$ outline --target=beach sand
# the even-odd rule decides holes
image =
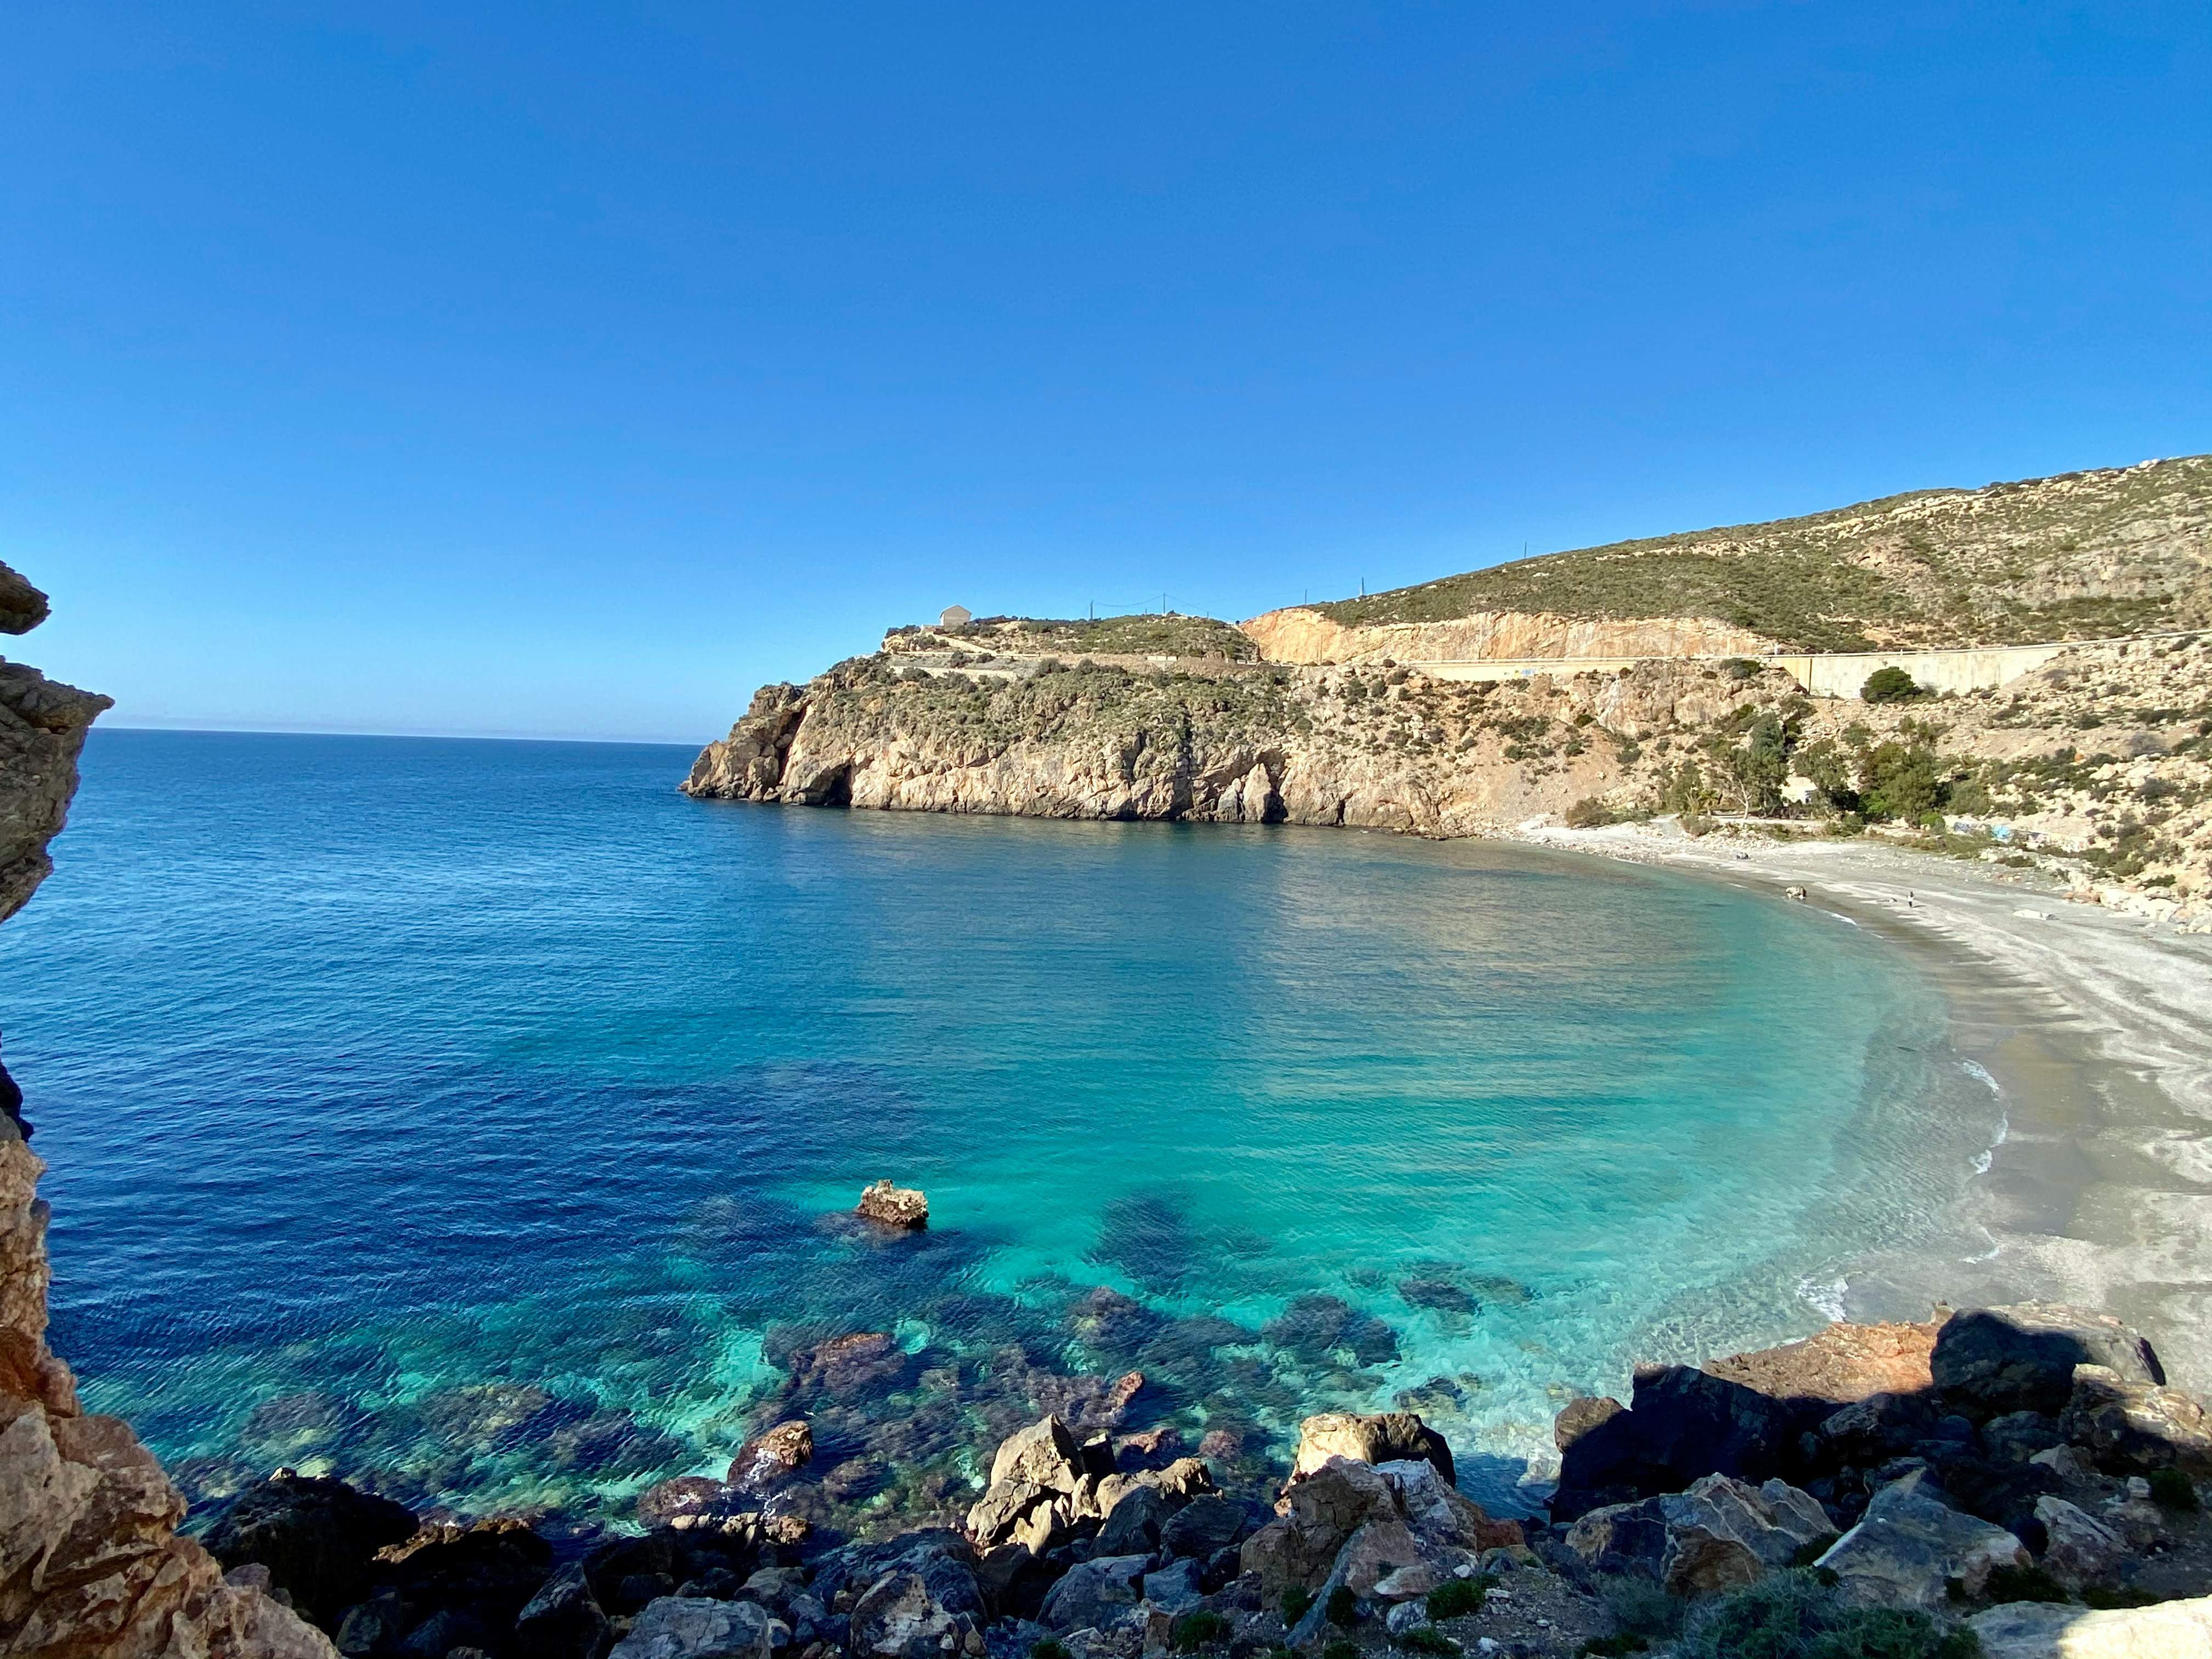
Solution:
[[[1777,841],[1756,835],[1712,834],[1694,840],[1668,822],[1583,831],[1532,827],[1516,838],[1547,847],[1692,868],[1772,890],[1801,884],[1811,903],[1896,941],[1946,992],[1959,1054],[1984,1069],[2001,1092],[2008,1127],[1958,1210],[1932,1240],[1855,1265],[1843,1302],[1852,1319],[1924,1317],[1931,1304],[1978,1305],[2032,1298],[2069,1301],[2111,1311],[2149,1335],[2178,1385],[2212,1391],[2212,939],[2075,901],[2052,878],[1905,849],[1870,838]]]

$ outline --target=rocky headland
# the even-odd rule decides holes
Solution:
[[[1800,520],[1557,555],[1360,600],[1270,613],[1238,626],[1172,616],[1077,623],[1003,618],[893,630],[876,653],[841,663],[806,684],[764,686],[725,739],[706,746],[682,787],[696,798],[945,812],[1347,827],[1453,837],[1668,817],[1700,828],[1740,822],[1777,833],[1873,833],[2028,870],[2187,924],[2212,916],[2212,457],[1966,492],[1933,492]],[[2015,680],[1956,695],[1815,698],[1770,657],[1784,648],[1969,644],[2028,638],[2079,641]],[[1516,678],[1455,679],[1438,661],[1531,659]],[[1611,655],[1637,661],[1581,672],[1570,659]]]

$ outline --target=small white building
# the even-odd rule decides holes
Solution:
[[[972,613],[964,607],[956,605],[945,609],[940,614],[939,626],[945,628],[956,628],[963,626],[972,620]]]

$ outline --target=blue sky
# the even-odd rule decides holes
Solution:
[[[1222,5],[146,5],[26,0],[0,26],[0,553],[55,595],[57,619],[11,651],[119,700],[112,722],[705,739],[766,679],[802,677],[949,602],[995,613],[1173,607],[1235,617],[1568,545],[1814,509],[1875,495],[2212,450],[2212,9],[2184,4]]]

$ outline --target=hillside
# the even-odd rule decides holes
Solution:
[[[1793,649],[1840,651],[2095,638],[2202,626],[2212,621],[2212,456],[2203,455],[1963,490],[1923,490],[1770,523],[1703,530],[1541,556],[1381,593],[1304,608],[1344,627],[1434,623],[1506,611],[1594,623],[1649,618],[1704,618]]]

